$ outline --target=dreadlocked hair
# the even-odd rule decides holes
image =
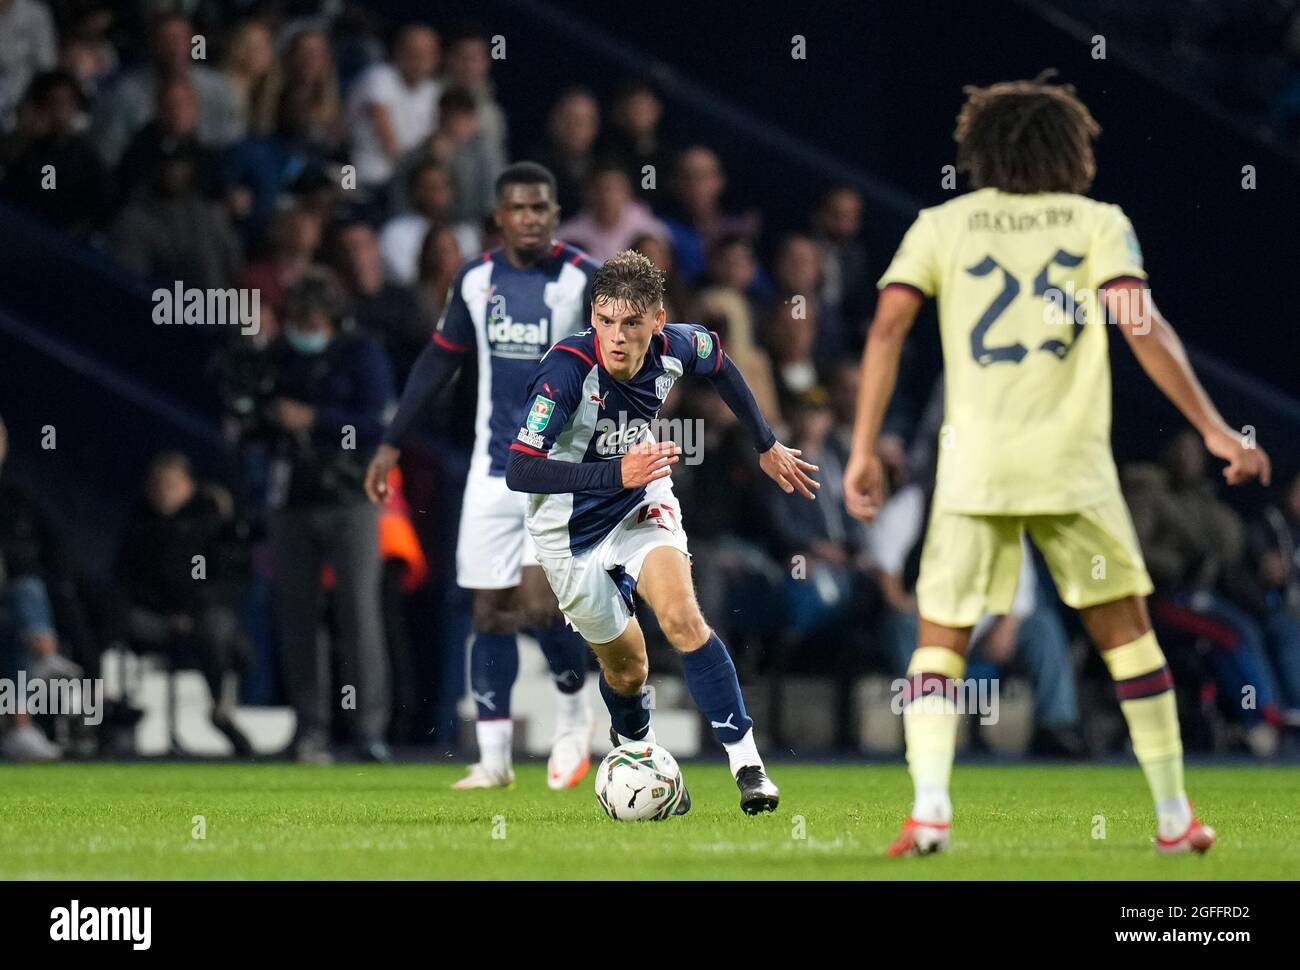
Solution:
[[[1097,171],[1092,142],[1102,130],[1070,85],[1048,83],[1056,72],[1047,70],[1033,80],[1004,81],[987,87],[965,86],[966,100],[958,115],[954,138],[958,146],[957,169],[967,173],[976,188],[992,187],[1009,193],[1024,194],[1044,192],[1086,193]]]

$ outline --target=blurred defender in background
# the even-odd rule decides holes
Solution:
[[[428,402],[455,379],[463,359],[473,354],[479,362],[476,438],[457,542],[457,584],[474,592],[470,683],[477,710],[478,761],[455,788],[505,787],[513,783],[511,697],[518,669],[518,632],[534,633],[549,664],[557,691],[557,728],[548,765],[548,785],[557,791],[577,784],[589,768],[592,717],[582,693],[588,658],[583,640],[564,623],[524,527],[525,497],[507,489],[504,477],[511,442],[527,406],[519,391],[555,341],[581,329],[590,321],[590,284],[597,265],[577,248],[554,240],[559,213],[555,175],[537,163],[523,161],[507,168],[496,180],[496,220],[506,244],[465,264],[454,276],[435,334],[416,361],[396,412],[367,471],[366,492],[378,504],[389,499],[389,474],[400,456],[400,442],[411,433]]]

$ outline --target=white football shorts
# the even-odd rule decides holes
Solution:
[[[601,644],[614,640],[622,634],[633,614],[633,592],[647,554],[657,547],[670,546],[689,556],[679,505],[672,491],[670,479],[664,478],[651,484],[643,501],[633,509],[598,544],[576,556],[553,558],[543,554],[538,556],[566,620],[588,643]]]
[[[495,476],[471,470],[464,493],[457,546],[456,564],[458,585],[466,589],[508,589],[520,585],[523,567],[538,565],[534,546],[525,526],[527,495],[508,489],[504,476]]]

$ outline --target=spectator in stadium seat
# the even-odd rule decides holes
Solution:
[[[465,259],[454,231],[450,228],[435,223],[428,230],[421,246],[418,263],[417,295],[424,320],[430,331],[442,315],[455,276]]]
[[[609,123],[601,138],[600,155],[623,161],[634,190],[642,201],[653,207],[665,204],[667,181],[671,174],[671,151],[664,143],[660,131],[664,106],[656,88],[647,80],[633,80],[622,85],[615,94],[609,114]]]
[[[134,134],[125,151],[116,172],[119,195],[123,199],[128,198],[149,175],[161,160],[182,151],[195,162],[195,186],[203,196],[219,202],[223,195],[223,175],[217,154],[203,145],[198,135],[198,103],[195,90],[190,80],[182,75],[160,83],[157,89],[157,104],[154,117]]]
[[[598,262],[604,262],[616,253],[628,248],[637,237],[647,235],[666,240],[670,237],[667,227],[653,215],[649,207],[635,198],[627,173],[621,164],[612,161],[599,164],[593,168],[587,182],[586,205],[575,216],[560,224],[556,232],[557,238],[577,246]]]
[[[670,240],[666,235],[642,234],[633,239],[629,247],[646,256],[665,275],[665,289],[664,304],[668,321],[686,321],[694,318],[694,296],[676,271]]]
[[[39,577],[26,576],[0,583],[0,677],[13,681],[22,670],[30,681],[62,677],[77,679],[81,676],[81,670],[58,653],[58,639],[54,628],[52,611],[44,582]],[[52,761],[61,757],[62,752],[35,723],[30,712],[15,712],[9,718],[0,717],[0,722],[11,721],[0,735],[0,756],[11,761]]]
[[[180,452],[166,452],[156,457],[147,472],[144,497],[133,511],[119,547],[114,573],[128,601],[128,628],[131,641],[136,647],[168,653],[175,668],[192,665],[202,673],[212,697],[211,724],[229,740],[238,756],[252,755],[252,746],[234,721],[237,677],[249,670],[250,646],[240,630],[226,561],[233,541],[233,505],[230,495],[218,486],[197,484],[188,459]],[[202,556],[202,573],[196,574],[195,556]]]
[[[198,107],[198,138],[205,146],[221,149],[243,136],[245,123],[238,97],[224,75],[194,60],[192,55],[193,29],[188,19],[178,14],[162,14],[154,21],[151,37],[151,61],[148,65],[125,73],[100,96],[95,106],[92,136],[102,157],[108,165],[115,167],[119,162],[132,136],[153,118],[160,88],[166,81],[187,77],[195,90]]]
[[[713,150],[696,144],[685,149],[677,156],[671,186],[673,198],[672,217],[664,219],[672,234],[679,270],[688,282],[694,282],[705,270],[713,247],[721,238],[737,234],[757,239],[762,222],[756,211],[734,216],[723,211],[721,200],[726,188],[726,178],[721,161]]]
[[[404,380],[416,358],[432,337],[432,323],[422,315],[415,289],[385,279],[379,242],[372,227],[364,221],[356,220],[332,228],[333,266],[351,302],[353,318],[359,331],[376,339],[384,348],[400,379]]]
[[[83,108],[81,93],[71,75],[58,71],[36,75],[19,109],[19,125],[0,154],[0,193],[75,236],[85,238],[101,226],[108,213],[109,177],[87,137],[79,131]],[[46,166],[52,166],[57,178],[56,191],[50,191]]]
[[[724,290],[745,301],[752,319],[757,321],[767,317],[775,298],[774,290],[758,262],[753,238],[742,234],[729,234],[719,239],[709,254],[707,276],[702,277],[696,282],[714,290]]]
[[[348,99],[347,112],[352,154],[359,184],[371,187],[382,185],[394,174],[398,160],[430,135],[439,122],[439,100],[443,86],[436,79],[440,57],[440,41],[436,32],[423,24],[408,24],[399,31],[394,41],[391,61],[373,65],[360,76]]]
[[[393,188],[397,194],[395,202],[398,209],[408,208],[411,204],[405,193],[410,180],[408,173],[430,159],[444,167],[451,176],[453,192],[448,218],[454,224],[481,224],[495,205],[494,181],[503,164],[480,131],[478,114],[472,97],[460,88],[448,88],[439,101],[439,124],[436,131],[403,159]]]
[[[0,0],[0,131],[9,128],[17,105],[37,73],[54,69],[57,63],[58,41],[54,20],[47,5],[39,0]]]
[[[279,79],[282,88],[277,92],[276,103],[282,112],[287,92],[294,92],[297,118],[296,127],[300,135],[326,155],[332,155],[343,143],[346,131],[340,96],[340,85],[333,50],[328,36],[321,30],[308,28],[297,31],[287,43]]]
[[[224,57],[223,70],[238,98],[247,123],[246,132],[251,135],[270,135],[276,127],[278,102],[282,87],[273,29],[264,21],[253,17],[235,26]]]
[[[369,336],[340,332],[344,299],[327,271],[313,269],[294,287],[286,301],[285,339],[272,350],[277,370],[269,410],[281,463],[280,487],[272,497],[271,529],[277,602],[288,689],[298,718],[294,749],[300,762],[330,762],[329,729],[341,693],[330,684],[330,650],[319,639],[324,564],[331,563],[336,580],[333,597],[340,688],[351,686],[355,707],[345,707],[361,756],[382,762],[392,757],[383,739],[390,717],[389,671],[380,602],[381,572],[377,507],[368,502],[362,489],[366,457],[381,440],[385,412],[394,399],[392,369],[381,346]]]
[[[291,188],[290,194],[293,204],[316,215],[327,225],[337,219],[345,219],[354,216],[358,209],[341,187],[338,178],[338,171],[325,166],[310,168],[304,171]]]
[[[1276,669],[1285,707],[1283,716],[1289,726],[1300,727],[1300,473],[1291,480],[1282,495],[1282,502],[1266,507],[1252,527],[1249,546],[1251,561],[1256,562],[1257,578],[1263,596],[1262,613],[1266,643]]]
[[[788,571],[785,583],[792,624],[800,638],[831,639],[834,653],[823,662],[842,670],[846,656],[840,650],[850,646],[860,653],[867,647],[862,639],[875,606],[874,580],[863,567],[867,536],[861,523],[849,516],[834,478],[843,473],[843,464],[828,443],[835,417],[826,404],[826,393],[817,388],[794,401],[787,412],[793,446],[822,471],[823,489],[818,501],[798,506],[783,492],[776,499],[780,506],[774,522],[782,560],[800,565],[801,569]]]
[[[280,212],[271,223],[268,234],[268,251],[264,256],[246,264],[238,274],[235,281],[237,286],[259,290],[261,305],[282,316],[286,294],[302,277],[312,264],[321,245],[322,235],[322,221],[315,212],[299,207]]]
[[[448,85],[466,91],[474,100],[477,111],[480,131],[498,164],[504,167],[508,156],[508,128],[506,114],[496,99],[491,79],[492,60],[488,40],[479,33],[468,31],[456,34],[448,44],[444,78]]]
[[[273,134],[252,136],[241,140],[226,152],[223,161],[223,177],[228,186],[229,204],[248,243],[255,244],[261,240],[268,224],[293,191],[324,168],[326,147],[314,138],[312,117],[313,107],[307,89],[284,89],[280,102],[277,125]]]
[[[595,163],[594,149],[600,130],[600,109],[596,99],[587,88],[575,87],[563,92],[549,113],[546,142],[535,147],[528,157],[554,172],[557,184],[557,196],[562,216],[578,212],[582,204],[587,179]]]
[[[181,145],[158,156],[140,189],[120,212],[110,231],[110,251],[127,270],[162,281],[182,281],[188,287],[225,288],[241,263],[240,244],[222,206],[206,198],[197,187],[197,174],[202,162],[190,145]]]
[[[1219,699],[1224,712],[1244,729],[1244,743],[1257,756],[1268,757],[1277,752],[1282,724],[1278,691],[1259,624],[1227,595],[1234,570],[1239,568],[1244,548],[1244,525],[1237,514],[1217,498],[1206,472],[1206,453],[1199,435],[1189,429],[1177,435],[1165,450],[1160,464],[1138,463],[1123,468],[1122,484],[1156,593],[1151,602],[1152,622],[1176,634],[1210,643]]]
[[[332,58],[337,64],[337,75],[340,92],[349,93],[368,67],[383,60],[387,52],[387,46],[382,38],[380,15],[359,3],[343,3],[340,10],[329,23],[328,41],[333,52]],[[292,31],[306,24],[314,27],[321,22],[314,17],[303,17],[287,25],[286,30]]]
[[[738,235],[721,244],[715,252],[714,264],[717,270],[711,285],[703,288],[691,302],[700,321],[717,331],[728,354],[744,376],[763,412],[776,427],[782,425],[782,412],[773,375],[772,361],[758,341],[755,303],[746,293],[754,289],[754,281],[758,271],[751,241]]]
[[[115,13],[108,3],[92,6],[74,14],[65,34],[59,58],[59,67],[75,78],[84,96],[89,100],[95,100],[103,86],[119,69],[119,55],[109,37],[115,25]]]
[[[773,374],[778,397],[783,413],[800,397],[820,385],[820,376],[813,356],[816,343],[816,321],[811,315],[801,312],[797,304],[789,302],[775,304],[763,327],[764,341],[773,362]]]
[[[779,244],[774,258],[772,275],[777,300],[794,304],[798,301],[802,311],[813,320],[816,337],[814,357],[821,365],[829,365],[847,356],[849,348],[842,321],[836,312],[825,304],[821,296],[823,278],[820,249],[810,237],[797,233],[786,236]]]
[[[448,171],[437,161],[431,158],[423,158],[411,168],[407,176],[407,197],[411,208],[393,216],[381,227],[380,240],[384,270],[390,282],[405,285],[415,284],[418,275],[420,251],[431,226],[436,224],[447,228],[455,236],[462,260],[471,258],[480,252],[478,226],[472,222],[452,223],[455,197],[453,185]]]
[[[834,423],[829,438],[829,447],[833,448],[841,461],[847,462],[851,452],[852,427],[856,412],[856,403],[861,376],[860,368],[856,360],[846,359],[833,366],[828,375],[828,404],[834,416]],[[893,479],[900,482],[906,478],[906,468]]]
[[[54,582],[62,571],[58,563],[58,548],[48,519],[24,488],[6,482],[0,483],[0,677],[13,680],[24,668],[32,678],[80,676],[80,671],[61,655],[49,599],[47,577]],[[62,753],[33,722],[31,715],[14,713],[0,738],[0,756],[15,761],[45,761],[58,759]],[[0,472],[8,453],[8,435],[5,423],[0,419]]]
[[[822,282],[820,296],[823,304],[843,321],[854,352],[859,349],[865,336],[865,328],[874,307],[875,293],[875,275],[867,249],[860,240],[864,205],[861,194],[851,186],[837,185],[828,189],[821,198],[812,218],[812,237],[820,249]]]

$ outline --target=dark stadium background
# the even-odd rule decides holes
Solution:
[[[1300,220],[1300,164],[1125,61],[1116,37],[1102,66],[1091,58],[1091,45],[1021,3],[719,3],[703,19],[695,2],[671,0],[640,8],[619,4],[444,0],[435,9],[438,22],[470,21],[507,37],[508,57],[493,68],[500,98],[511,106],[512,144],[529,144],[540,134],[549,105],[565,86],[583,82],[602,96],[631,74],[648,74],[662,83],[676,139],[711,144],[727,161],[731,197],[759,204],[773,229],[797,225],[827,181],[842,178],[860,185],[868,200],[867,241],[874,254],[891,252],[916,207],[941,203],[940,167],[953,161],[952,127],[963,85],[1031,75],[1052,66],[1076,86],[1102,125],[1095,196],[1124,206],[1140,235],[1158,303],[1203,361],[1225,364],[1204,374],[1228,413],[1252,417],[1284,470],[1296,463],[1297,408],[1295,278]],[[5,254],[0,263],[0,312],[18,323],[27,340],[0,330],[0,409],[11,425],[14,473],[29,478],[40,425],[77,430],[77,446],[41,456],[40,488],[67,513],[61,518],[102,562],[114,517],[134,491],[147,457],[170,441],[213,463],[213,400],[183,331],[159,339],[142,307],[140,291],[108,265],[7,208],[0,219]],[[1144,451],[1177,417],[1138,376],[1124,352],[1116,353],[1116,446],[1119,459]],[[119,372],[171,403],[161,415],[138,409],[85,373]],[[397,22],[431,16],[426,3],[375,2]],[[791,60],[790,37],[807,37],[808,59]],[[1258,188],[1242,190],[1242,165],[1256,165]]]
[[[630,75],[653,77],[665,96],[669,132],[677,144],[705,143],[727,162],[730,199],[761,208],[765,216],[764,245],[802,223],[821,189],[835,180],[855,184],[868,200],[864,242],[878,259],[891,253],[917,208],[945,201],[940,168],[955,160],[951,132],[964,84],[1030,76],[1050,67],[1075,86],[1102,126],[1094,197],[1123,205],[1142,240],[1156,300],[1193,350],[1204,380],[1229,420],[1256,425],[1282,480],[1297,469],[1300,418],[1295,299],[1300,162],[1254,135],[1247,123],[1171,87],[1109,35],[1107,61],[1094,61],[1089,36],[1046,6],[1024,3],[714,3],[665,0],[654,4],[543,3],[538,0],[445,0],[436,4],[375,1],[367,5],[395,23],[425,18],[440,28],[466,21],[507,38],[508,58],[493,65],[499,101],[509,107],[512,148],[534,143],[557,94],[574,82],[590,86],[602,99]],[[0,206],[0,407],[10,429],[11,457],[6,473],[39,493],[86,562],[103,571],[148,459],[162,448],[183,448],[206,475],[229,471],[216,425],[217,401],[204,372],[208,345],[202,334],[150,323],[149,286],[126,275],[104,255],[73,244],[29,216]],[[1115,342],[1115,446],[1119,461],[1152,456],[1182,422]],[[939,371],[933,328],[921,327],[922,366],[906,378],[924,388]],[[58,450],[38,449],[41,426],[58,428]],[[794,34],[807,38],[807,60],[789,57]],[[1242,166],[1255,165],[1258,188],[1242,190]],[[1262,495],[1254,488],[1235,498],[1247,508]]]

